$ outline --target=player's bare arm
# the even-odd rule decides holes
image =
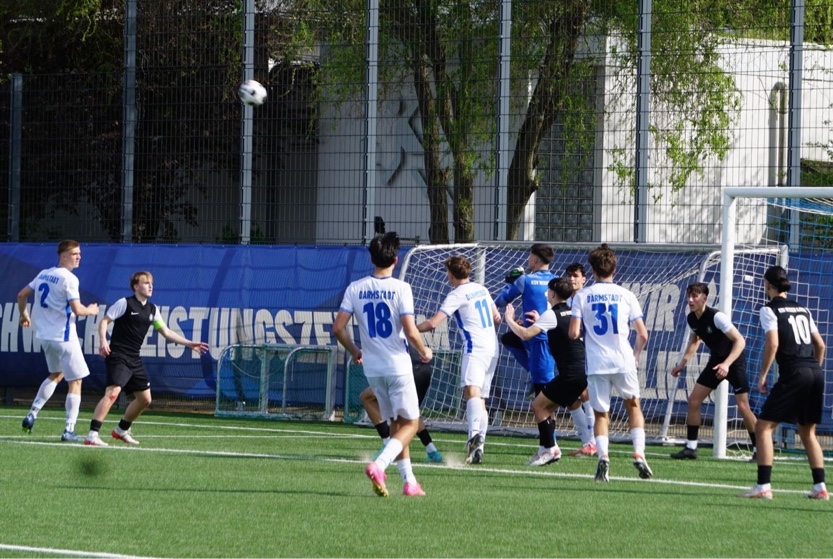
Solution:
[[[75,299],[69,302],[69,303],[73,313],[77,316],[88,316],[97,315],[99,311],[99,307],[98,303],[91,303],[88,305],[83,305],[79,300]]]
[[[634,358],[638,364],[641,353],[648,341],[649,335],[643,320],[640,318],[633,321],[632,325],[637,334],[634,346]],[[572,322],[571,324],[571,330],[572,328]]]
[[[530,339],[533,337],[538,335],[542,330],[534,324],[528,327],[525,327],[518,323],[514,318],[515,309],[511,303],[506,305],[505,314],[506,325],[521,339],[525,341]]]
[[[190,340],[172,331],[166,326],[158,329],[159,334],[163,336],[166,340],[188,347],[193,350],[198,352],[201,354],[207,352],[209,348],[208,344],[204,342],[194,340]]]
[[[339,309],[333,325],[333,334],[339,342],[352,357],[354,362],[358,364],[362,364],[362,357],[361,350],[355,344],[347,327],[351,320],[352,314]]]
[[[417,325],[416,327],[419,332],[423,332],[432,331],[441,325],[447,318],[445,313],[438,311],[435,315],[430,318],[425,320]]]
[[[700,345],[700,339],[695,333],[691,333],[686,349],[679,363],[672,369],[670,373],[672,377],[678,377],[680,373],[684,370],[689,360],[693,357]]]
[[[433,356],[432,350],[424,344],[420,331],[416,328],[415,320],[413,315],[403,315],[400,319],[406,337],[410,345],[419,353],[421,361],[425,363],[429,362]]]
[[[108,325],[110,324],[111,320],[106,314],[98,324],[99,342],[99,353],[102,357],[106,357],[111,353],[107,336]]]
[[[823,367],[826,350],[826,346],[821,335],[817,332],[813,332],[811,335],[811,341],[813,345],[814,349],[814,354],[819,363]]]
[[[35,293],[27,284],[18,294],[17,299],[18,307],[20,315],[19,324],[24,327],[31,327],[31,319],[28,310],[28,298]]]
[[[746,343],[743,337],[735,327],[732,327],[726,334],[727,338],[733,343],[731,351],[725,360],[714,367],[717,379],[722,379],[727,377],[729,369],[734,362],[740,355],[746,347]]]
[[[766,332],[765,337],[764,348],[761,366],[761,370],[758,383],[758,391],[763,394],[768,393],[767,378],[768,373],[775,359],[775,356],[779,346],[778,331],[775,329]]]

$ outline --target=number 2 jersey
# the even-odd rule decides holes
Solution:
[[[34,291],[34,302],[32,308],[32,321],[37,339],[64,342],[77,339],[76,322],[76,316],[71,310],[70,301],[80,299],[78,278],[70,271],[62,266],[42,270],[27,286]]]
[[[643,317],[641,306],[632,292],[612,282],[597,282],[581,290],[575,295],[572,307],[572,317],[581,319],[583,323],[586,355],[586,375],[636,372],[637,366],[629,340],[630,323]]]
[[[497,341],[492,312],[493,301],[487,289],[476,282],[467,282],[458,286],[447,295],[439,310],[447,316],[454,319],[460,337],[463,345],[463,353],[476,355],[489,361],[497,352]]]
[[[760,309],[760,322],[765,333],[774,330],[778,331],[778,347],[775,358],[780,368],[782,374],[797,366],[810,365],[818,365],[818,361],[815,356],[811,334],[819,331],[808,309],[791,300],[781,297],[776,297]]]
[[[345,292],[340,309],[353,315],[359,327],[360,339],[364,372],[367,377],[412,375],[413,371],[407,343],[401,323],[401,316],[414,314],[414,307],[412,291],[410,285],[403,281],[389,276],[382,278],[368,276],[350,284]]]

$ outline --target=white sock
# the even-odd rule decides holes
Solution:
[[[644,428],[631,428],[631,434],[632,442],[634,450],[634,453],[639,455],[644,458],[645,454],[645,435]]]
[[[577,433],[581,439],[582,445],[589,443],[591,439],[592,432],[588,430],[586,413],[582,408],[582,406],[570,411]]]
[[[697,450],[698,445],[698,441],[696,440],[687,440],[685,444],[686,448],[693,450]]]
[[[466,414],[468,426],[468,439],[470,439],[481,432],[482,412],[481,398],[470,398],[466,403]]]
[[[80,394],[68,393],[65,400],[66,416],[66,425],[65,429],[70,432],[74,432],[75,424],[78,418],[81,400]]]
[[[588,401],[582,403],[582,409],[584,409],[587,420],[588,430],[588,442],[593,440],[594,435],[595,413],[592,407]]]
[[[823,483],[815,484],[813,486],[813,490],[817,492],[826,491],[826,487],[825,482],[821,482]]]
[[[384,471],[396,458],[403,450],[403,445],[397,438],[391,438],[385,445],[382,451],[376,459],[375,462],[380,469]]]
[[[595,437],[597,448],[597,452],[599,459],[605,458],[608,456],[609,446],[609,437],[604,435],[598,435]]]
[[[489,416],[488,411],[486,408],[485,403],[482,399],[479,401],[483,402],[481,409],[482,409],[481,416],[481,421],[480,425],[481,429],[480,433],[483,436],[484,442],[488,428],[489,422]]]
[[[435,452],[438,450],[436,446],[435,446],[433,442],[432,442],[425,446],[426,452]]]
[[[36,417],[40,410],[53,395],[58,383],[47,377],[42,383],[37,393],[35,400],[34,400],[29,413]]]
[[[413,473],[410,459],[402,459],[397,462],[397,467],[399,471],[401,477],[404,483],[416,483],[416,479]]]

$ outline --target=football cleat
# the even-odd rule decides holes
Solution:
[[[644,457],[638,454],[633,454],[633,462],[634,466],[638,471],[640,479],[648,479],[652,477],[653,473]]]
[[[822,489],[818,491],[814,490],[807,494],[808,499],[821,500],[825,500],[825,501],[829,500],[829,494],[826,489]]]
[[[131,436],[130,430],[122,430],[118,428],[118,427],[111,432],[111,436],[116,439],[121,441],[127,444],[134,445],[139,445],[139,442]]]
[[[22,420],[22,427],[24,431],[31,433],[36,419],[35,416],[30,413]]]
[[[465,464],[480,464],[482,461],[484,439],[481,434],[476,434],[466,442],[466,455]]]
[[[530,466],[543,466],[560,461],[562,454],[560,448],[556,445],[555,447],[548,449],[540,450],[534,455],[533,455],[526,465]]]
[[[388,497],[389,494],[385,484],[386,475],[375,462],[371,462],[365,469],[365,474],[371,481],[373,485],[373,489],[376,494],[381,497]]]
[[[416,496],[424,496],[426,495],[424,491],[421,487],[419,483],[415,483],[405,482],[403,489],[403,495],[411,497]]]
[[[585,444],[581,447],[569,454],[570,456],[577,457],[588,456],[592,456],[596,455],[597,451],[595,442],[592,441]]]
[[[443,460],[441,453],[437,450],[427,452],[425,461],[432,463],[441,463]]]
[[[68,442],[83,442],[84,440],[83,438],[75,434],[74,432],[65,430],[61,437],[61,441]]]
[[[84,445],[91,446],[100,447],[104,447],[109,446],[107,442],[102,441],[97,433],[88,435],[86,439],[84,439]]]
[[[697,454],[697,450],[685,447],[683,449],[676,453],[670,455],[672,459],[678,459],[676,460],[687,459],[697,459],[698,455]]]
[[[738,497],[747,498],[760,499],[764,499],[771,500],[773,496],[772,490],[768,488],[766,489],[759,485],[755,484],[750,489],[745,492],[738,495]]]
[[[597,469],[595,475],[595,482],[609,482],[609,460],[605,458],[598,460]]]

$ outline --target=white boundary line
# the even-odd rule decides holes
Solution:
[[[19,551],[35,553],[42,553],[58,555],[85,557],[110,558],[148,559],[152,559],[140,556],[136,556],[101,552],[82,551],[65,549],[50,548],[25,546],[5,544],[0,543],[0,549],[14,551]]]

